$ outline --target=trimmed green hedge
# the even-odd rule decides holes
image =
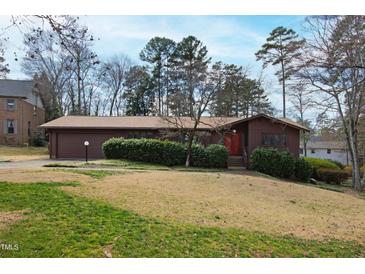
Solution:
[[[280,150],[273,148],[258,148],[253,151],[250,160],[250,168],[257,171],[276,177],[283,178],[290,178],[305,182],[308,182],[312,174],[313,170],[312,165],[308,162],[303,159],[304,158],[295,159],[291,153],[286,150]]]
[[[209,145],[206,149],[207,154],[208,164],[209,167],[220,168],[226,168],[228,156],[229,156],[229,153],[225,146],[216,144],[211,144],[213,145]]]
[[[185,159],[185,147],[180,143],[168,141],[163,141],[156,139],[144,139],[146,138],[138,139],[112,138],[104,143],[102,147],[104,154],[107,159],[124,159],[128,160],[152,163],[163,164],[168,166],[179,165],[183,163]]]
[[[205,148],[202,146],[198,144],[193,144],[192,147],[192,151],[191,166],[198,167],[208,167],[208,156]]]
[[[112,138],[104,143],[102,147],[104,154],[107,159],[123,159],[144,162],[161,164],[169,166],[180,165],[185,164],[186,156],[186,146],[181,143],[170,141],[164,141],[157,139],[144,139],[146,138],[136,139]],[[194,144],[192,148],[192,154],[191,165],[198,167],[206,167],[225,168],[228,156],[228,151],[223,145],[211,145],[205,148],[200,145]]]
[[[271,148],[256,148],[251,155],[250,160],[250,168],[257,171],[276,177],[283,178],[289,178],[293,177],[294,173],[294,169],[295,163],[294,157],[287,151],[282,151],[277,149]]]
[[[295,169],[294,167],[295,178],[299,180],[304,182],[308,182],[311,177],[313,173],[313,168],[310,162],[309,162],[302,158],[299,158],[299,159],[295,161]]]

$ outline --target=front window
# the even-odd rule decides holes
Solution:
[[[8,111],[12,111],[15,110],[16,105],[15,103],[15,99],[7,99],[7,109]]]
[[[9,134],[13,134],[15,133],[15,129],[14,120],[7,120],[7,133]]]
[[[331,154],[331,149],[327,149],[327,154]]]
[[[269,146],[285,146],[287,143],[287,136],[284,134],[263,134],[262,137],[262,145]]]

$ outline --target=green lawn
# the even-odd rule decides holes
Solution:
[[[108,250],[114,257],[360,257],[365,255],[364,247],[357,243],[352,242],[330,241],[324,242],[303,240],[291,237],[285,237],[273,236],[236,229],[213,228],[162,222],[156,219],[145,218],[130,212],[114,208],[108,204],[84,198],[73,196],[61,190],[60,186],[68,185],[61,183],[46,183],[22,184],[0,183],[0,212],[9,212],[17,210],[26,210],[24,218],[10,225],[0,232],[0,243],[19,244],[19,250],[15,251],[0,250],[0,257],[105,257],[104,251]],[[69,188],[78,183],[69,183]]]
[[[74,173],[79,174],[87,175],[91,177],[96,179],[100,179],[109,176],[119,174],[123,174],[123,171],[113,170],[96,170],[84,169],[86,170],[80,169],[63,169],[62,171]]]

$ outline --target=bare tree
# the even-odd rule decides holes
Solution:
[[[307,88],[305,81],[300,80],[294,83],[296,84],[291,85],[291,92],[288,94],[292,105],[292,111],[294,116],[296,120],[300,122],[300,124],[309,128],[311,123],[310,120],[306,119],[305,114],[315,106],[315,104],[310,96],[310,92]],[[307,132],[302,130],[301,133],[301,140],[303,144],[304,156],[307,156],[307,144],[311,135],[311,132]]]
[[[194,90],[194,95],[185,97],[183,104],[186,105],[185,109],[189,109],[190,116],[186,117],[180,116],[165,116],[163,117],[172,127],[177,129],[185,135],[187,142],[187,155],[185,165],[188,166],[191,164],[192,154],[192,149],[193,143],[197,135],[200,125],[206,124],[201,119],[204,113],[206,113],[209,105],[211,104],[218,92],[222,75],[221,76],[222,71],[220,70],[211,69],[205,76],[205,80],[200,83]],[[214,129],[219,127],[222,123],[218,123],[214,125],[210,124],[208,126]]]
[[[8,69],[8,64],[2,64],[5,62],[4,53],[5,51],[3,43],[0,38],[0,78],[4,78],[6,75],[6,74],[10,72],[9,67]]]
[[[354,189],[359,190],[363,189],[363,183],[360,176],[360,170],[358,148],[358,123],[362,108],[364,104],[365,84],[365,64],[364,60],[365,44],[365,16],[343,16],[339,17],[311,17],[306,20],[312,37],[307,41],[305,50],[302,55],[302,70],[299,75],[303,79],[312,86],[317,98],[316,104],[320,107],[324,107],[337,113],[341,121],[349,151],[353,168],[352,171],[352,184]]]
[[[57,45],[57,40],[53,33],[49,31],[41,31],[41,29],[34,29],[24,35],[24,42],[26,53],[22,62],[22,71],[31,77],[36,77],[38,81],[47,86],[50,85],[42,94],[45,104],[47,116],[47,119],[51,120],[63,115],[64,115],[64,107],[67,95],[66,88],[65,90],[66,84],[70,77],[70,72],[66,70],[66,57]]]
[[[132,62],[127,56],[123,55],[115,55],[102,65],[101,70],[101,76],[102,84],[103,88],[107,91],[110,102],[109,111],[109,116],[111,116],[115,113],[115,109],[117,106],[117,101],[120,96],[123,92],[124,87],[128,72],[132,66]]]
[[[95,68],[99,63],[98,57],[92,50],[94,38],[88,31],[87,27],[79,25],[78,21],[78,17],[68,16],[45,16],[26,16],[14,18],[14,21],[21,31],[27,30],[24,41],[27,49],[27,53],[23,63],[23,69],[28,75],[35,74],[45,74],[53,85],[58,102],[69,101],[70,105],[64,108],[65,111],[75,114],[89,114],[93,94],[94,94],[100,77],[96,77]],[[41,20],[41,26],[35,28],[37,18]],[[27,26],[19,27],[23,21]],[[57,109],[63,109],[59,105]],[[63,114],[61,110],[59,114]]]

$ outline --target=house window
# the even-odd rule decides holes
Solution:
[[[6,133],[10,134],[14,134],[15,132],[15,124],[14,120],[7,120],[7,131]]]
[[[327,149],[327,154],[331,154],[331,149]]]
[[[311,153],[314,154],[315,152],[315,150],[313,149],[311,149]]]
[[[300,154],[303,154],[303,148],[300,148]]]
[[[269,146],[285,146],[287,143],[287,136],[284,134],[263,134],[262,137],[262,145]]]
[[[16,106],[15,99],[7,99],[7,110],[10,111],[14,111]]]

